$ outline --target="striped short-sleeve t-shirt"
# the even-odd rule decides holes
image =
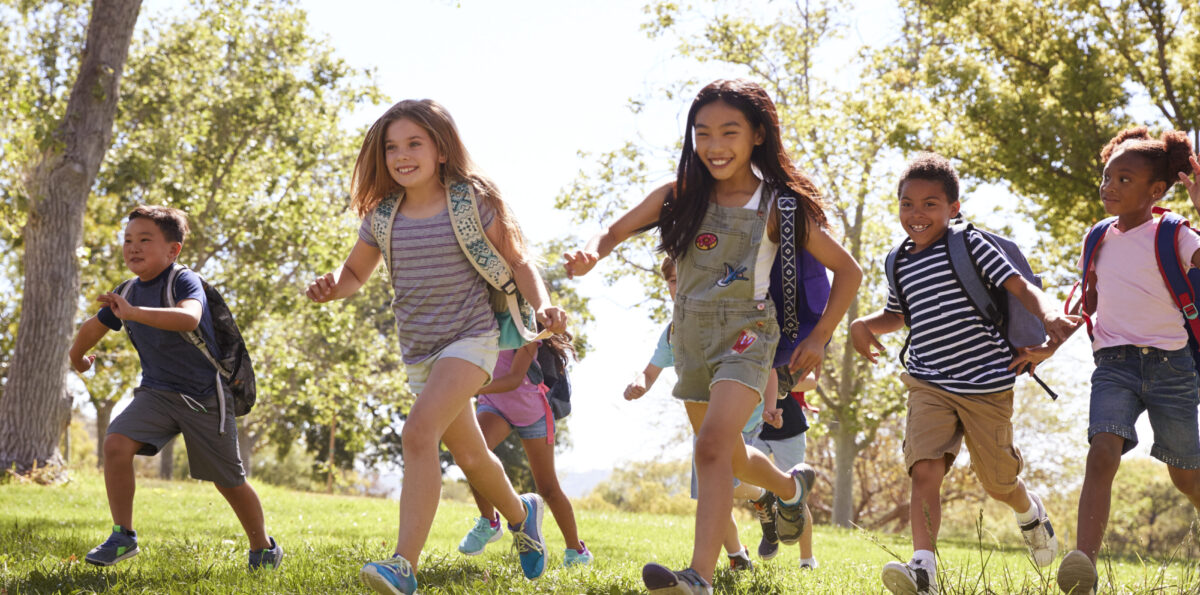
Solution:
[[[407,364],[416,364],[460,339],[483,335],[498,328],[488,297],[487,284],[470,263],[457,242],[448,211],[444,211],[430,218],[410,219],[399,213],[395,217],[391,237],[392,284],[394,292],[392,304],[403,360]],[[372,234],[369,215],[363,221],[358,233],[359,239],[373,247],[379,247]],[[486,230],[494,220],[494,211],[480,200],[479,207],[481,223]]]
[[[912,376],[950,392],[960,394],[989,394],[1009,390],[1015,382],[1015,374],[1007,369],[1013,357],[1007,343],[993,326],[987,323],[973,306],[956,279],[952,270],[946,241],[945,237],[917,254],[910,254],[911,240],[907,240],[896,259],[897,283],[910,311],[911,321],[907,369]],[[1019,274],[1004,254],[973,230],[968,232],[967,243],[987,282],[999,286],[1011,276]],[[903,313],[894,291],[889,287],[886,310],[898,314]]]

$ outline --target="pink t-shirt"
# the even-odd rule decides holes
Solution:
[[[1098,249],[1095,266],[1097,282],[1097,309],[1093,318],[1094,330],[1093,350],[1122,345],[1148,346],[1166,350],[1176,350],[1187,346],[1187,335],[1182,314],[1174,302],[1161,275],[1156,260],[1154,242],[1159,220],[1153,219],[1124,233],[1114,224],[1108,230]],[[1193,255],[1200,247],[1200,235],[1185,230],[1178,234],[1177,247],[1181,263],[1190,263]]]
[[[486,394],[478,396],[478,403],[482,405],[486,404],[497,409],[509,423],[515,426],[526,426],[534,423],[546,415],[546,399],[537,386],[532,384],[526,375],[519,386],[511,392]],[[493,378],[509,373],[516,350],[504,350],[499,352]]]

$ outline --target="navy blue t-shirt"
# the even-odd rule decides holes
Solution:
[[[778,429],[768,424],[763,424],[760,434],[760,438],[765,441],[775,441],[788,439],[806,432],[809,426],[803,409],[794,397],[788,396],[777,401],[777,407],[782,410],[783,425]]]
[[[114,331],[121,331],[123,321],[128,327],[141,362],[142,370],[141,386],[182,393],[191,396],[212,396],[216,394],[216,370],[198,348],[184,339],[180,332],[163,330],[136,322],[121,320],[106,306],[97,313],[98,320]],[[210,312],[199,276],[188,268],[177,273],[174,285],[174,298],[176,304],[185,299],[195,299],[201,303],[202,312],[199,329],[208,345],[215,346],[215,336]],[[148,283],[135,278],[127,299],[131,305],[142,307],[166,307],[163,294],[171,266]]]

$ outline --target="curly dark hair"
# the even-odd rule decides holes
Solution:
[[[165,239],[171,242],[183,242],[190,230],[186,213],[180,209],[162,206],[139,205],[128,214],[128,222],[140,218],[144,218],[152,220],[163,234]]]
[[[1106,164],[1117,152],[1127,152],[1135,154],[1146,160],[1152,169],[1153,181],[1161,181],[1166,183],[1168,189],[1178,181],[1178,173],[1191,171],[1189,160],[1194,151],[1186,132],[1175,130],[1164,131],[1159,139],[1154,139],[1144,125],[1125,129],[1119,133],[1105,145],[1100,154],[1102,160]]]
[[[917,179],[937,182],[941,183],[950,203],[958,201],[960,197],[959,180],[957,172],[948,159],[936,153],[928,152],[920,152],[908,164],[901,175],[897,187],[897,198],[901,196],[904,184],[910,180]]]
[[[793,164],[782,143],[777,111],[767,92],[755,82],[743,79],[721,79],[708,84],[698,93],[689,110],[675,184],[665,200],[658,221],[642,230],[658,227],[661,231],[661,242],[658,248],[677,260],[684,255],[699,229],[709,204],[715,181],[694,149],[693,134],[697,114],[702,107],[720,100],[742,112],[752,129],[763,129],[764,142],[753,148],[750,159],[766,186],[778,193],[793,194],[797,200],[797,221],[796,244],[801,250],[807,243],[807,222],[812,221],[823,228],[827,223],[822,196],[813,181]],[[767,231],[769,238],[778,241],[778,211],[772,209]]]

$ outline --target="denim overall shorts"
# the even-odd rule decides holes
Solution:
[[[711,385],[718,381],[729,380],[743,384],[762,396],[767,384],[770,368],[780,334],[773,304],[769,297],[758,299],[754,298],[756,256],[765,232],[768,200],[766,192],[757,210],[740,207],[726,207],[710,202],[698,233],[677,264],[677,295],[673,312],[672,339],[678,381],[672,393],[675,397],[685,401],[709,402]]]

